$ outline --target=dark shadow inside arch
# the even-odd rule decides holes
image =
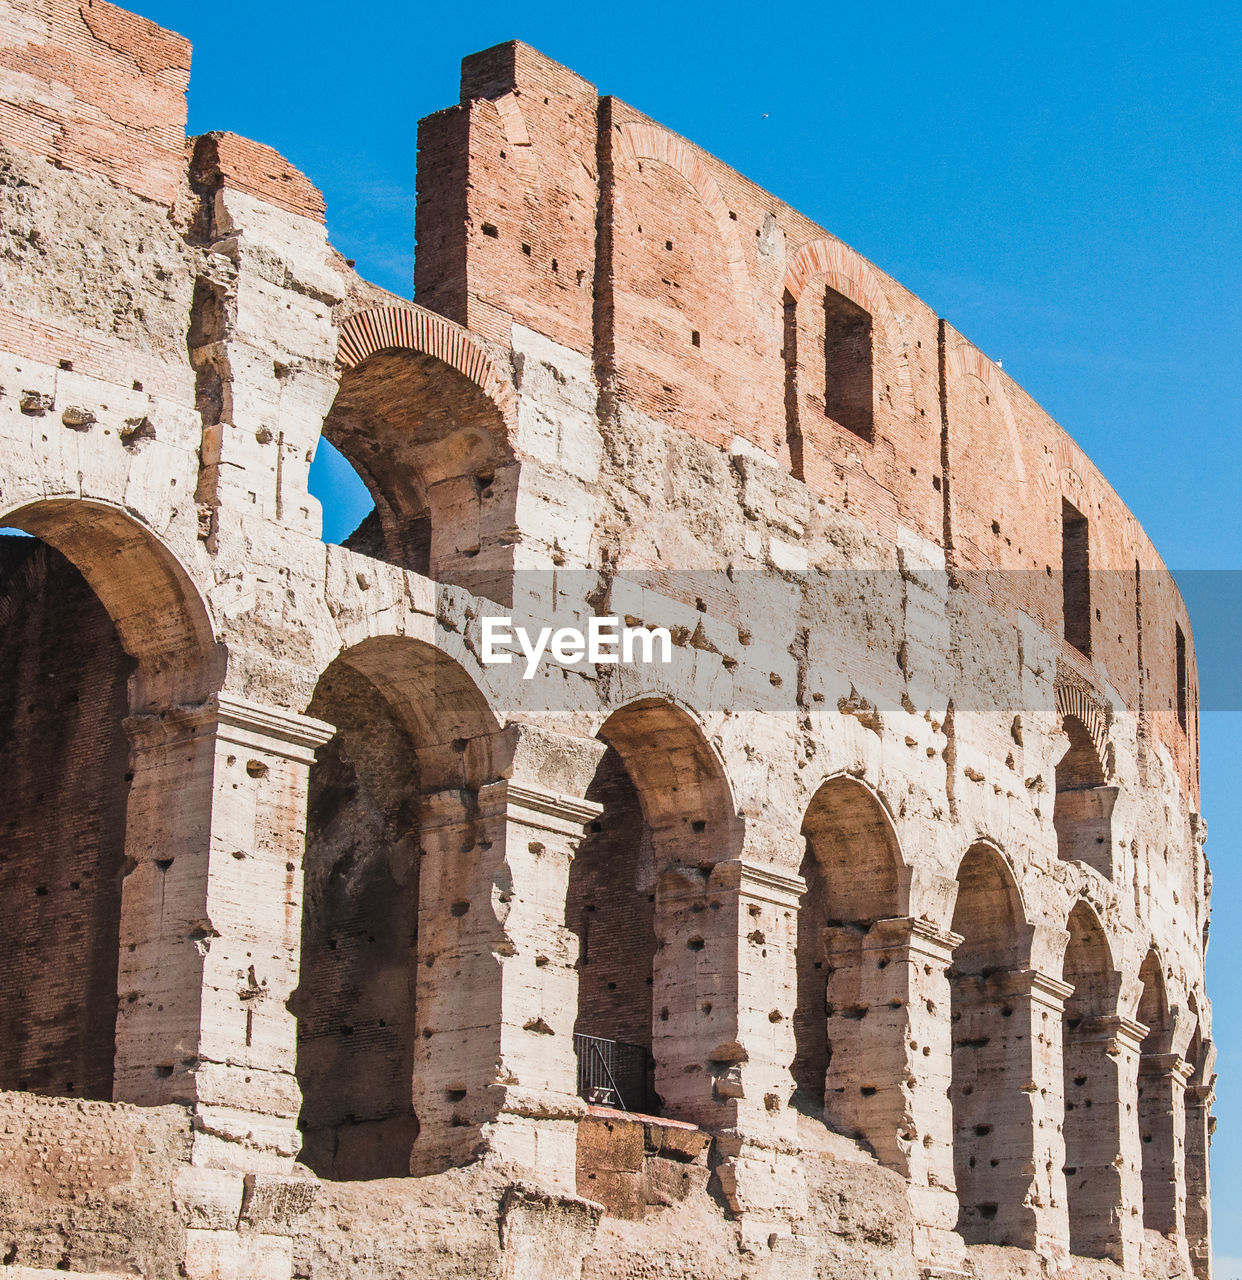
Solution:
[[[1179,1143],[1184,1139],[1178,1132],[1176,1091],[1182,1090],[1184,1082],[1175,1074],[1172,1050],[1173,1026],[1164,968],[1154,948],[1148,951],[1140,970],[1141,992],[1136,1018],[1147,1030],[1140,1049],[1138,1100],[1138,1115],[1142,1164],[1143,1222],[1144,1228],[1168,1234],[1178,1230],[1178,1189]]]
[[[125,851],[129,750],[123,723],[128,710],[128,681],[135,668],[106,609],[73,563],[38,538],[0,536],[0,734],[8,748],[0,779],[0,903],[4,904],[4,963],[0,970],[0,1088],[108,1100],[112,1098],[122,880]]]
[[[323,673],[307,711],[335,726],[336,734],[318,753],[310,777],[301,936],[301,981],[289,1005],[298,1020],[296,1073],[303,1098],[299,1124],[303,1140],[301,1161],[325,1179],[354,1180],[407,1176],[420,1129],[414,1102],[418,1023],[417,979],[420,927],[420,843],[424,795],[443,790],[472,792],[493,775],[491,736],[496,726],[481,694],[457,664],[425,644],[398,636],[366,641],[340,655]]]
[[[873,1003],[883,1003],[865,956],[876,944],[872,931],[877,921],[898,916],[900,851],[889,817],[872,793],[854,778],[838,777],[823,783],[809,806],[802,825],[806,851],[800,873],[808,885],[797,916],[797,1002],[794,1016],[795,1054],[792,1070],[796,1087],[794,1105],[841,1132],[870,1141],[879,1137],[869,1116],[886,1081],[868,1076],[869,1047],[863,1025]]]
[[[673,704],[650,698],[614,711],[598,735],[609,744],[586,795],[604,810],[590,825],[571,866],[566,923],[579,940],[578,962],[579,996],[575,1035],[580,1064],[579,1089],[590,1101],[660,1115],[662,1103],[656,1092],[654,1056],[656,916],[660,877],[672,865],[684,860],[696,865],[730,856],[732,802],[723,772],[696,724]]]

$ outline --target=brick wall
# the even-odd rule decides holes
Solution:
[[[1066,499],[1090,521],[1094,652],[1083,677],[1100,686],[1106,679],[1132,707],[1140,699],[1139,616],[1132,577],[1136,560],[1150,573],[1143,609],[1146,724],[1170,749],[1192,791],[1195,785],[1195,675],[1191,661],[1189,733],[1177,723],[1175,627],[1189,636],[1183,605],[1137,522],[1073,441],[996,365],[905,289],[807,219],[709,155],[524,45],[509,43],[464,60],[461,104],[424,120],[420,130],[417,301],[503,343],[518,322],[594,358],[604,415],[620,403],[725,448],[738,436],[787,465],[819,497],[852,514],[890,541],[901,526],[943,546],[967,588],[1007,610],[1022,610],[1058,635],[1061,629],[1061,503]],[[842,410],[837,333],[842,308],[859,310],[871,319],[871,410]]]
[[[182,183],[186,93],[190,69],[190,44],[185,38],[101,0],[12,0],[0,17],[0,137],[69,169],[101,174],[138,195],[170,206]]]
[[[35,539],[4,538],[0,540],[0,720],[22,748],[0,774],[0,900],[4,905],[5,964],[0,968],[0,1088],[110,1100],[112,1089],[121,875],[124,854],[128,743],[121,723],[127,709],[126,681],[132,666],[102,605],[71,563]]]

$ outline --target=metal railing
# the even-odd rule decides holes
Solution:
[[[575,1032],[574,1043],[578,1065],[578,1094],[589,1103],[645,1114],[654,1114],[656,1101],[650,1086],[650,1053],[645,1047]]]

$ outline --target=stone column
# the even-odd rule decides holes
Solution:
[[[1192,1069],[1178,1053],[1143,1054],[1139,1060],[1138,1108],[1142,1158],[1143,1221],[1145,1226],[1177,1240],[1184,1234],[1186,1214],[1185,1148],[1186,1128],[1185,1101],[1186,1084]]]
[[[805,1191],[793,1152],[797,1116],[787,1104],[794,1090],[790,1067],[794,1054],[792,1013],[796,1002],[796,910],[806,882],[786,870],[747,859],[730,859],[707,869],[676,866],[664,874],[657,887],[652,1050],[656,1065],[656,1086],[666,1116],[700,1125],[716,1135],[716,1176],[722,1195],[740,1217],[743,1233],[766,1241],[773,1230],[788,1231],[790,1221],[805,1213]]]
[[[1139,1051],[1145,1028],[1128,1018],[1113,1016],[1093,1019],[1074,1029],[1065,1042],[1065,1092],[1066,1178],[1070,1225],[1070,1251],[1083,1256],[1112,1258],[1128,1272],[1139,1267],[1142,1244],[1141,1156],[1134,1107],[1137,1090]]]
[[[1185,1098],[1185,1162],[1186,1196],[1185,1229],[1192,1266],[1198,1280],[1211,1280],[1211,1214],[1209,1164],[1209,1149],[1213,1123],[1211,1108],[1214,1096],[1214,1076],[1208,1083],[1187,1086]]]
[[[958,1207],[954,1187],[952,1113],[947,1099],[952,1077],[950,999],[947,971],[960,937],[922,920],[907,917],[879,920],[865,934],[842,928],[828,930],[828,1037],[832,1053],[825,1086],[825,1118],[830,1127],[865,1140],[883,1164],[908,1178],[915,1220],[916,1254],[920,1261],[942,1267],[957,1266],[965,1254],[956,1230]]]
[[[422,852],[413,1100],[421,1129],[410,1160],[413,1173],[436,1172],[488,1154],[523,1167],[557,1188],[574,1190],[577,1120],[586,1107],[577,1097],[573,1031],[577,1005],[576,940],[564,925],[570,863],[586,825],[603,807],[573,796],[511,781],[498,781],[473,792],[441,791],[425,798],[421,830]]]
[[[954,1052],[973,1055],[970,1077],[954,1080],[956,1168],[970,1171],[968,1187],[959,1186],[962,1230],[968,1241],[1036,1249],[1047,1255],[1068,1253],[1068,1225],[1064,1180],[1062,1021],[1064,1002],[1073,988],[1038,970],[1030,969],[971,979],[981,988],[961,1022],[954,1029]]]
[[[127,719],[133,776],[127,820],[127,874],[123,883],[115,1099],[147,1105],[176,1102],[195,1107],[195,1163],[281,1172],[299,1150],[295,1021],[285,1006],[297,983],[301,917],[301,863],[305,837],[308,776],[316,747],[331,738],[332,728],[320,721],[221,694],[206,705]]]

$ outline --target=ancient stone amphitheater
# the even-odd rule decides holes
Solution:
[[[1209,1276],[1208,1148],[1214,1062],[1203,973],[1209,883],[1197,799],[1197,680],[1185,608],[1142,529],[1079,448],[1004,372],[910,293],[816,225],[689,143],[520,43],[466,58],[459,103],[425,120],[420,130],[415,303],[367,285],[327,241],[318,191],[271,149],[226,133],[185,139],[188,43],[101,0],[2,0],[0,21],[0,524],[33,536],[0,538],[0,922],[0,1277],[82,1275],[234,1280],[971,1277]],[[591,616],[668,633],[669,660],[488,662],[487,620],[580,629]],[[353,463],[376,508],[344,545],[326,545],[307,472],[322,435]]]

